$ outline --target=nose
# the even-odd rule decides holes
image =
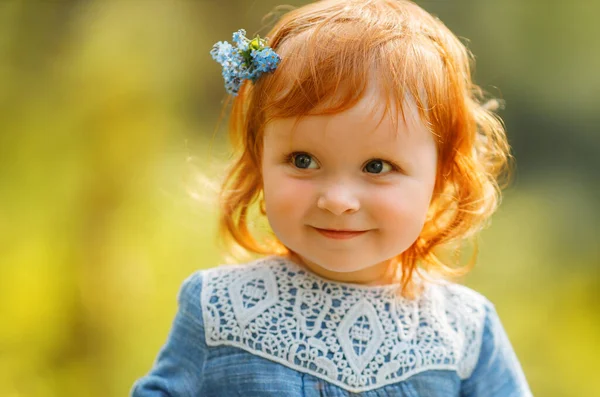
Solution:
[[[336,215],[341,215],[345,213],[352,213],[357,211],[360,207],[360,202],[356,195],[352,193],[350,189],[339,184],[336,184],[325,189],[319,197],[317,201],[317,207],[330,212]]]

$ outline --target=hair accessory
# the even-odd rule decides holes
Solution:
[[[250,80],[254,83],[263,73],[270,72],[276,69],[280,61],[280,57],[271,48],[266,45],[267,39],[261,39],[258,35],[252,40],[245,37],[246,32],[243,28],[232,34],[235,47],[228,42],[221,41],[216,43],[210,51],[213,59],[222,65],[222,74],[224,78],[226,91],[236,97],[243,80]]]

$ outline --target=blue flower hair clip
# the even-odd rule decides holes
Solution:
[[[222,74],[224,78],[226,91],[236,97],[243,80],[250,80],[254,83],[263,73],[270,72],[276,69],[280,61],[280,57],[271,48],[266,45],[266,39],[261,39],[258,35],[252,40],[245,37],[246,32],[243,28],[233,34],[233,42],[235,47],[229,43],[221,41],[216,43],[210,52],[213,59],[222,65]]]

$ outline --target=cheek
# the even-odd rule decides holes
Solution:
[[[265,177],[264,182],[265,202],[268,215],[270,219],[273,217],[288,217],[306,212],[310,207],[313,199],[315,188],[310,182],[296,179],[281,175],[273,174]]]
[[[411,224],[416,228],[421,229],[426,217],[427,211],[429,207],[430,194],[423,186],[415,183],[398,188],[378,192],[373,198],[372,206],[377,213],[380,220],[383,220],[388,227],[394,229],[403,229],[410,228]]]

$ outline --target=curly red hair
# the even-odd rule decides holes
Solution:
[[[272,119],[336,113],[350,108],[359,101],[374,70],[378,83],[387,95],[386,111],[398,108],[402,114],[403,100],[408,94],[415,99],[422,119],[435,136],[438,149],[437,178],[426,222],[419,236],[411,247],[394,258],[396,275],[401,277],[403,295],[412,296],[413,274],[419,263],[427,269],[449,276],[461,276],[470,270],[473,260],[466,266],[454,269],[442,260],[437,249],[472,236],[481,229],[498,206],[500,199],[499,177],[507,176],[511,158],[502,121],[493,113],[495,101],[484,102],[482,91],[471,79],[472,54],[445,25],[415,4],[406,0],[323,0],[292,11],[283,16],[268,34],[269,44],[282,58],[277,70],[260,78],[255,85],[245,81],[233,102],[230,118],[230,137],[237,156],[223,184],[220,196],[220,234],[226,241],[233,242],[251,252],[263,254],[288,254],[287,248],[277,240],[257,240],[249,228],[249,209],[260,200],[262,192],[261,163],[264,127]]]

